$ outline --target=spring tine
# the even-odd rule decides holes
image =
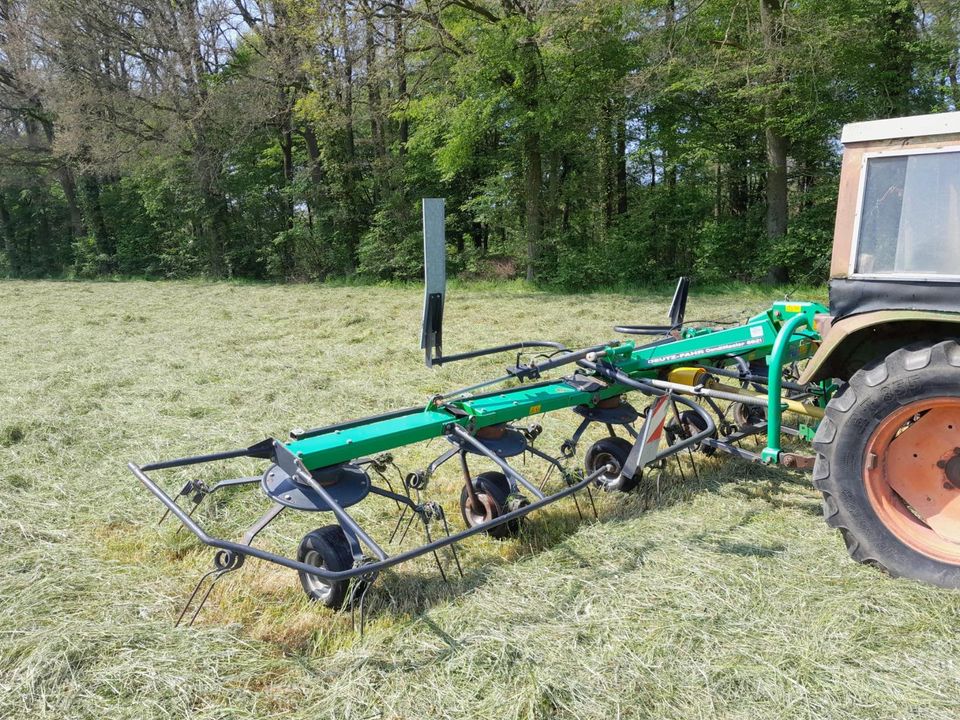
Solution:
[[[552,474],[555,467],[554,465],[550,464],[544,477],[539,487],[540,490],[543,491]]]
[[[442,579],[445,583],[449,584],[447,577],[437,553],[435,549],[432,553],[434,558]],[[425,535],[428,545],[432,542],[431,534],[429,530],[429,522],[427,518],[422,515],[421,518],[423,522]]]
[[[390,535],[388,543],[392,544],[394,540],[402,522],[406,514],[408,508],[405,505],[401,510],[396,523],[393,530]]]
[[[588,485],[586,489],[587,492],[587,496],[589,500],[594,516],[595,520],[599,519],[598,518],[598,513],[595,504],[593,495],[592,490]]]
[[[351,624],[352,629],[356,632],[357,628],[356,617],[358,613],[357,609],[359,606],[360,626],[360,637],[363,638],[365,627],[365,599],[368,591],[372,583],[368,582],[360,584],[360,578],[354,578],[350,594]]]
[[[367,583],[361,591],[360,602],[360,609],[359,613],[360,617],[360,637],[363,638],[365,631],[365,624],[366,614],[365,599],[371,584]]]
[[[690,457],[691,465],[693,473],[698,485],[702,484],[701,481],[694,452],[692,448],[688,448],[688,452]]]
[[[392,484],[386,475],[381,475],[389,490],[392,494],[394,492],[394,488]],[[398,509],[405,509],[398,500],[394,500],[395,503]]]
[[[185,604],[174,626],[178,628],[187,611],[191,606],[201,586],[207,578],[219,572],[221,572],[219,568],[215,568],[201,576],[189,598]],[[193,620],[189,623],[192,625]],[[194,615],[194,620],[196,616]]]
[[[580,521],[583,521],[583,514],[580,507],[576,494],[574,494],[571,496],[574,502],[577,513]]]
[[[403,542],[409,529],[416,514],[415,512],[412,512],[409,518],[402,534],[400,538],[399,543]]]
[[[191,517],[201,503],[205,496],[201,496],[198,500],[195,501],[193,505],[187,513],[187,517]],[[174,533],[178,536],[185,526],[181,524]]]
[[[174,499],[187,495],[193,487],[193,481],[187,481],[181,488],[177,494]],[[162,524],[170,513],[170,509],[166,508],[160,519],[157,524],[158,526]]]
[[[454,543],[449,546],[451,551],[461,579],[463,579],[464,575],[456,547],[456,543]],[[450,533],[449,526],[445,515],[442,511],[441,516],[443,523],[446,536],[449,537]]]
[[[188,627],[192,626],[202,608],[205,604],[216,582],[223,577],[226,573],[230,572],[230,569],[223,569],[225,570],[220,570],[209,584],[207,589],[191,618],[190,622],[188,623]]]

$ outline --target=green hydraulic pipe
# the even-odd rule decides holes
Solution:
[[[761,460],[767,464],[778,464],[781,451],[781,434],[782,412],[781,406],[782,374],[785,354],[790,345],[790,340],[794,333],[802,326],[810,327],[810,320],[806,313],[792,316],[779,330],[768,361],[768,383],[767,446],[761,453]]]

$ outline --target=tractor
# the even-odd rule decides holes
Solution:
[[[823,342],[802,373],[800,383],[832,379],[840,386],[827,405],[813,442],[816,455],[812,481],[822,493],[825,520],[840,531],[852,558],[898,575],[945,587],[960,587],[960,260],[960,112],[852,123],[842,131],[843,155],[829,283],[830,314],[815,321]]]

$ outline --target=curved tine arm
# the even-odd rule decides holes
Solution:
[[[624,334],[641,335],[648,335],[652,336],[668,334],[673,331],[679,329],[680,325],[674,326],[652,326],[630,325],[617,325],[613,328],[615,332]]]
[[[440,357],[433,360],[433,365],[441,365],[463,360],[471,359],[499,353],[530,348],[551,348],[562,351],[566,351],[570,349],[561,343],[551,341],[532,340],[528,341],[521,341],[503,345],[486,348]]]

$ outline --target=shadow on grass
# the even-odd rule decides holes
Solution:
[[[793,509],[817,515],[821,512],[819,502],[809,496],[809,476],[723,457],[708,459],[686,455],[681,469],[674,460],[658,473],[651,473],[650,482],[623,496],[608,495],[597,498],[598,517],[595,521],[586,493],[579,494],[579,507],[569,500],[537,514],[536,520],[525,522],[520,538],[503,542],[511,552],[483,558],[483,564],[463,566],[464,577],[459,577],[448,550],[440,555],[448,581],[444,581],[438,572],[393,572],[383,577],[368,609],[368,618],[400,614],[423,620],[426,612],[436,605],[472,591],[492,581],[498,568],[509,562],[518,562],[559,547],[580,569],[597,578],[597,559],[584,556],[564,542],[586,522],[597,522],[604,526],[631,521],[647,512],[667,509],[703,495],[735,494],[751,500],[763,500],[773,509]],[[709,547],[712,551],[748,557],[771,557],[783,552],[787,547],[778,543],[764,545],[730,540],[728,534],[749,523],[763,511],[753,510],[744,514],[728,527],[707,533],[692,533],[686,540]],[[623,562],[632,568],[643,561],[644,548],[631,547]],[[649,541],[647,550],[656,547],[656,541]]]

